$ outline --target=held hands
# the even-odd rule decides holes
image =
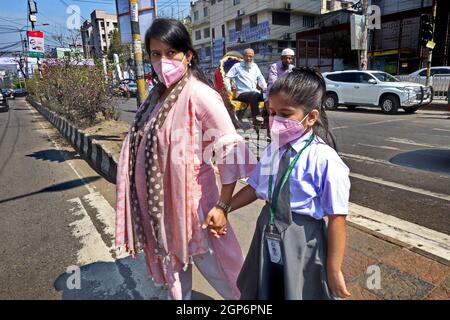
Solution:
[[[331,294],[335,297],[342,298],[347,298],[351,296],[346,287],[346,286],[343,274],[341,270],[337,271],[328,271],[327,274],[327,278],[328,286],[331,292]]]
[[[211,233],[214,237],[219,238],[222,236],[226,235],[227,231],[227,217],[223,209],[219,208],[220,207],[214,206],[207,215],[203,224],[202,227],[204,229],[208,228]]]

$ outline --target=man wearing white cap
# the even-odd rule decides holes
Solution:
[[[289,48],[287,48],[282,51],[281,56],[281,61],[279,61],[271,65],[268,80],[268,89],[267,91],[268,93],[271,87],[278,78],[287,73],[290,73],[294,67],[295,67],[293,63],[295,55],[294,51]]]

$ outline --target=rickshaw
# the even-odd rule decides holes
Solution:
[[[236,96],[236,88],[232,80],[231,82],[232,90],[231,94],[228,94],[224,82],[225,76],[234,64],[239,63],[243,60],[243,55],[236,51],[230,51],[221,59],[219,65],[214,74],[214,85],[216,89],[220,94],[236,129],[240,128],[246,130],[250,129],[252,127],[251,123],[242,121],[246,117],[247,117],[250,110],[248,103],[235,100]],[[260,108],[263,112],[265,109],[264,102],[260,102]],[[258,131],[259,131],[259,128],[254,128]]]

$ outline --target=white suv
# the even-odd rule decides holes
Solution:
[[[328,109],[335,109],[340,105],[345,105],[351,110],[358,106],[373,106],[380,107],[383,112],[389,114],[395,114],[401,106],[408,113],[413,113],[418,110],[421,106],[431,103],[432,99],[431,88],[416,83],[402,82],[396,78],[387,73],[379,71],[366,71],[350,70],[346,71],[323,73],[326,82],[327,94],[325,101],[325,107]]]

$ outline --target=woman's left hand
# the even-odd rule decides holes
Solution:
[[[217,207],[213,207],[207,215],[203,224],[202,227],[204,229],[208,228],[214,237],[219,238],[227,233],[227,218],[225,213],[222,209]]]

